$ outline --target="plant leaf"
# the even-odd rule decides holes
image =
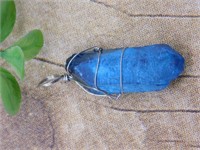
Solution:
[[[19,111],[21,102],[21,93],[20,88],[18,84],[18,83],[13,75],[5,69],[1,67],[0,68],[0,93],[5,109],[10,115],[14,115]]]
[[[0,52],[0,57],[4,58],[11,66],[14,70],[20,79],[23,80],[24,76],[24,56],[23,52],[19,46],[14,46],[16,47],[11,47],[5,50]]]
[[[15,4],[13,0],[0,0],[0,43],[4,41],[7,36],[9,35],[12,30],[13,29],[16,18],[16,11]]]
[[[29,60],[35,57],[39,52],[43,45],[43,35],[41,31],[37,29],[33,30],[26,35],[18,41],[15,44],[14,42],[14,46],[18,46],[22,49],[24,54],[25,60]]]

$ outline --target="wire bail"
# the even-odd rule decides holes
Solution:
[[[46,87],[50,86],[55,83],[59,81],[70,81],[72,78],[70,75],[66,74],[62,75],[52,75],[48,76],[39,83],[38,86],[42,86]]]

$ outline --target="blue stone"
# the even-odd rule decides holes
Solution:
[[[120,85],[120,60],[123,49],[124,51],[121,63],[121,69],[123,93],[145,92],[156,91],[162,90],[168,86],[172,80],[174,80],[183,72],[184,68],[184,58],[180,54],[167,44],[157,44],[141,47],[134,47],[110,49],[105,49],[101,52],[98,71],[96,76],[98,89],[102,90],[109,94],[120,94],[122,89]],[[94,51],[86,51],[76,56],[71,62],[69,66],[68,71],[75,80],[82,85],[85,90],[93,94],[100,95],[106,94],[98,90],[94,90],[91,88],[95,88],[95,84],[94,80],[97,66],[98,58],[98,52]],[[72,57],[69,57],[66,62],[66,66],[67,66]]]

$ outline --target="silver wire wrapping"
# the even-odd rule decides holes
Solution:
[[[103,50],[104,49],[95,46],[80,52],[76,54],[72,57],[67,65],[66,69],[67,73],[68,74],[60,75],[53,75],[49,76],[41,81],[39,84],[39,86],[44,86],[46,87],[51,85],[59,81],[69,81],[73,80],[81,87],[87,92],[91,94],[95,95],[97,94],[90,93],[86,88],[94,90],[102,93],[106,96],[112,99],[119,99],[119,98],[123,93],[123,73],[122,69],[123,65],[123,55],[126,48],[125,46],[122,50],[122,51],[120,59],[120,94],[110,94],[103,90],[98,87],[97,82],[97,78],[99,67],[100,61],[100,57]],[[98,52],[98,58],[95,72],[94,81],[94,85],[95,87],[88,86],[73,78],[73,76],[69,71],[69,67],[72,61],[80,54],[91,50]],[[101,96],[103,96],[102,94]]]

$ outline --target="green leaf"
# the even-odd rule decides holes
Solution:
[[[23,52],[20,47],[16,46],[15,47],[11,47],[5,50],[0,52],[0,57],[4,58],[11,66],[14,70],[20,79],[23,80],[24,76],[24,56]]]
[[[21,102],[21,93],[20,88],[14,76],[9,72],[3,68],[0,67],[0,93],[5,109],[10,115],[14,115],[19,111]]]
[[[0,43],[4,41],[6,37],[10,34],[14,26],[14,25],[16,18],[16,11],[15,4],[13,0],[0,0]]]
[[[43,35],[41,31],[37,29],[34,30],[30,32],[25,36],[15,43],[14,46],[20,46],[24,53],[25,60],[29,60],[35,57],[39,52],[43,45]]]

